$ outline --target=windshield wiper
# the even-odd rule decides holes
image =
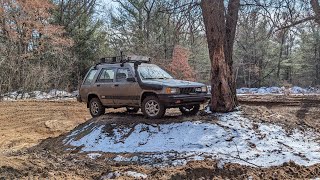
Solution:
[[[142,78],[146,80],[157,79],[165,79],[163,80],[168,79],[170,78],[162,77],[154,77],[150,78]]]

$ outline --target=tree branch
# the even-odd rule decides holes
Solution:
[[[315,20],[317,18],[314,16],[310,16],[312,17],[308,17],[294,22],[290,24],[279,28],[274,31],[277,31],[290,28],[297,25],[311,20]]]
[[[189,6],[188,10],[189,9],[190,9],[192,8],[200,5],[201,4],[196,2],[192,2],[190,3],[182,4],[182,5],[169,9],[161,10],[158,12],[165,13],[169,13],[175,11],[175,10],[183,8]]]

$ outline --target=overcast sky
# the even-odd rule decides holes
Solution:
[[[112,0],[97,0],[97,1],[99,5],[98,7],[97,5],[96,13],[95,17],[98,19],[105,20],[106,16],[110,15],[109,14],[108,10],[109,11],[111,7],[116,7],[118,3],[117,3]]]

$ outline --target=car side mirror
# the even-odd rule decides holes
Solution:
[[[127,80],[129,82],[136,82],[136,79],[133,77],[128,77]]]

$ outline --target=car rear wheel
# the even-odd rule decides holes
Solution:
[[[100,100],[97,98],[92,98],[90,101],[89,105],[90,113],[92,116],[93,117],[97,117],[102,115],[105,114],[105,108],[102,104]]]
[[[195,104],[197,105],[190,105],[179,107],[180,110],[182,114],[187,115],[196,115],[198,112],[200,108],[200,104]]]
[[[161,104],[158,98],[154,96],[149,96],[144,99],[142,103],[142,111],[145,116],[152,119],[156,119],[160,118],[164,116],[166,110],[163,104]]]
[[[127,112],[132,113],[137,113],[138,112],[140,108],[136,107],[127,107],[126,106]]]

